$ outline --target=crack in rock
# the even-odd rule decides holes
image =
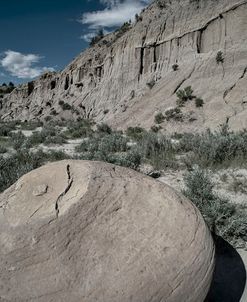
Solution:
[[[235,83],[229,88],[224,92],[223,97],[226,104],[228,104],[228,102],[226,100],[227,95],[235,88],[240,80],[244,78],[246,73],[247,73],[247,68],[246,66],[242,74],[236,82],[237,83]]]
[[[68,164],[66,168],[67,175],[68,179],[68,184],[65,189],[58,197],[55,203],[56,218],[58,218],[59,212],[59,201],[67,194],[71,187],[73,182],[73,178],[71,176],[70,165]]]

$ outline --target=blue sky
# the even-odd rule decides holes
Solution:
[[[147,5],[150,0],[10,0],[2,0],[0,12],[0,35],[1,39],[0,48],[0,83],[12,81],[17,84],[28,81],[38,76],[48,70],[61,70],[76,56],[84,49],[88,46],[88,41],[93,34],[100,28],[104,28],[106,32],[110,31],[119,26],[124,22],[134,17],[134,15]]]

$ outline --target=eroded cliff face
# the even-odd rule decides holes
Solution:
[[[44,75],[37,80],[15,89],[9,96],[2,100],[0,113],[3,120],[18,119],[26,120],[35,119],[44,119],[51,115],[53,119],[82,117],[89,118],[94,118],[96,122],[106,122],[115,127],[122,128],[138,125],[149,128],[154,124],[154,116],[159,112],[165,113],[168,109],[176,107],[176,92],[180,89],[191,86],[196,96],[204,100],[204,106],[197,108],[193,102],[189,102],[181,109],[183,117],[181,121],[164,121],[162,126],[168,131],[187,131],[214,128],[227,121],[232,129],[244,129],[247,125],[247,0],[159,0],[150,5],[142,14],[140,20],[121,36],[117,33],[110,34],[94,47],[88,49],[79,56],[61,73],[52,73]],[[223,53],[224,61],[217,64],[216,57],[219,50]],[[62,110],[61,101],[69,104],[73,107],[69,110]],[[178,70],[174,72],[172,65],[178,64]]]

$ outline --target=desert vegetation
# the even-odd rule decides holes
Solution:
[[[247,241],[247,214],[246,209],[241,205],[232,204],[228,199],[220,197],[214,190],[214,185],[209,171],[198,168],[196,168],[185,175],[185,185],[186,187],[183,193],[198,207],[208,225],[212,232],[217,234],[233,244],[238,244],[240,240]]]
[[[211,229],[229,241],[235,244],[240,241],[246,241],[247,237],[246,226],[247,217],[246,208],[236,204],[228,198],[217,194],[211,175],[230,168],[245,169],[247,160],[247,131],[234,132],[230,131],[227,125],[223,125],[216,131],[207,131],[203,133],[189,133],[169,136],[161,133],[159,125],[153,126],[149,131],[139,127],[129,127],[125,132],[113,130],[106,124],[95,125],[93,121],[81,119],[77,121],[60,122],[55,124],[51,121],[44,125],[40,122],[17,122],[1,123],[0,128],[0,192],[11,186],[22,175],[48,162],[67,158],[103,161],[129,167],[157,178],[167,171],[183,171],[184,194],[190,198],[200,210],[206,221]],[[157,124],[166,119],[179,119],[181,112],[179,108],[157,116]],[[245,195],[243,183],[236,179],[228,186],[230,191],[239,191]],[[75,143],[72,152],[68,153],[64,146]],[[192,94],[187,90],[187,97]]]
[[[223,64],[224,62],[224,56],[222,51],[218,51],[216,56],[216,60],[217,64]]]
[[[98,43],[98,42],[104,38],[104,34],[103,29],[99,29],[95,36],[93,37],[92,38],[90,42],[90,45],[91,47]]]

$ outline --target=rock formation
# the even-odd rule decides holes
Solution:
[[[63,161],[47,165],[31,172],[21,178],[0,196],[0,301],[42,301],[131,302],[179,302],[203,302],[210,285],[214,263],[214,247],[210,233],[197,209],[185,198],[160,182],[131,170],[104,163],[83,161]]]
[[[195,95],[204,100],[204,106],[197,108],[193,102],[189,102],[182,109],[182,119],[178,121],[171,120],[163,122],[163,128],[173,131],[187,131],[214,128],[227,121],[232,129],[242,129],[247,127],[247,61],[247,0],[155,0],[141,15],[137,23],[133,24],[126,32],[120,30],[107,36],[94,46],[86,50],[61,72],[45,74],[37,80],[21,86],[2,101],[0,112],[3,120],[18,119],[26,120],[35,119],[78,118],[76,117],[93,118],[98,122],[106,122],[115,127],[124,128],[137,125],[148,128],[154,124],[154,116],[159,112],[163,112],[176,107],[176,91],[191,85]],[[70,110],[63,110],[61,102],[67,103],[72,106]],[[221,61],[216,62],[217,53],[221,51],[223,56]]]

